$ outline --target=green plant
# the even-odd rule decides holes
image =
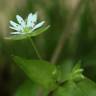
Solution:
[[[26,80],[23,85],[20,86],[20,87],[15,94],[15,96],[95,96],[96,94],[96,85],[93,81],[89,80],[86,76],[83,75],[83,70],[80,65],[80,62],[76,62],[74,67],[69,65],[70,63],[68,60],[67,63],[61,63],[61,65],[51,64],[53,63],[48,62],[41,57],[32,39],[32,37],[37,36],[42,33],[46,31],[49,27],[50,26],[43,26],[44,22],[44,21],[40,23],[35,26],[36,20],[37,20],[37,16],[35,13],[35,18],[32,14],[28,16],[28,18],[30,17],[30,19],[28,19],[24,21],[21,17],[17,15],[17,19],[19,23],[19,25],[15,23],[12,21],[10,22],[13,27],[9,27],[11,28],[17,31],[18,32],[11,32],[11,36],[5,38],[5,39],[10,40],[22,40],[26,39],[30,40],[33,47],[39,59],[40,60],[35,60],[31,59],[31,60],[23,58],[24,57],[16,56],[12,56],[12,57],[14,61],[25,73],[28,77],[29,80]],[[27,25],[28,21],[29,23],[31,24]],[[40,90],[40,94],[39,92]]]

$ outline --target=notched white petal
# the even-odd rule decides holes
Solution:
[[[17,28],[16,27],[20,25],[14,22],[15,21],[10,21],[10,23],[13,27]]]
[[[20,34],[20,32],[12,32],[9,34],[14,34],[15,35],[16,34]]]
[[[32,14],[31,12],[28,16],[27,21],[27,27],[29,27],[33,28],[34,24],[32,20]]]
[[[32,18],[32,14],[31,12],[28,16],[28,20],[30,20]]]
[[[12,28],[10,25],[9,29],[10,28],[17,31],[22,31],[23,29],[23,27],[19,25],[15,27],[13,26]]]
[[[18,23],[22,25],[22,27],[25,27],[25,22],[21,16],[17,15],[16,14],[17,21],[20,22]]]
[[[42,25],[46,22],[44,21],[41,22],[34,26],[35,27],[31,30],[34,30],[42,26],[44,26]]]
[[[32,22],[35,23],[37,22],[37,11],[32,17]]]
[[[22,32],[11,32],[10,34],[16,35],[19,34],[19,35],[22,34],[26,34]]]
[[[14,30],[18,31],[18,29],[14,27],[10,27],[12,26],[8,27]]]

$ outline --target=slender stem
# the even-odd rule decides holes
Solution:
[[[40,60],[42,59],[35,45],[35,44],[31,38],[29,38],[30,41],[37,55]]]

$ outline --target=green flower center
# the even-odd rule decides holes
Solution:
[[[23,30],[23,32],[28,33],[31,29],[29,27],[25,27]]]

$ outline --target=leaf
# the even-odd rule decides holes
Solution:
[[[78,62],[73,68],[73,61],[72,60],[68,60],[60,65],[58,65],[58,71],[59,69],[58,74],[59,72],[58,77],[58,81],[62,82],[67,81],[73,80],[76,81],[83,79],[84,77],[82,74],[83,70],[84,69],[80,68],[80,62]]]
[[[31,80],[27,80],[24,82],[25,83],[21,85],[17,90],[14,96],[38,96],[40,90],[41,88],[42,94],[41,92],[42,96],[47,96],[48,92],[47,94],[47,90],[42,89],[40,86],[35,83],[31,83],[33,82]]]
[[[37,85],[33,83],[28,80],[29,81],[24,82],[24,84],[20,86],[15,94],[15,96],[36,96],[37,94],[36,95],[38,88],[38,86]]]
[[[96,83],[92,81],[87,78],[81,81],[82,82],[77,83],[77,85],[82,91],[85,95],[86,96],[96,96]]]
[[[62,86],[57,89],[54,93],[53,96],[85,96],[87,95],[83,95],[82,91],[78,88],[74,82],[68,82],[66,83]]]
[[[84,79],[78,82],[69,81],[64,83],[62,87],[61,85],[57,90],[56,89],[53,96],[96,96],[96,83],[95,83],[92,81],[86,78],[87,79]]]
[[[61,64],[60,64],[57,66],[59,71],[58,74],[59,72],[58,77],[58,81],[62,81],[60,82],[64,81],[68,80],[68,79],[73,67],[73,61],[71,60],[66,60],[66,61]]]
[[[49,25],[45,27],[42,27],[30,33],[24,34],[13,35],[8,37],[5,37],[6,40],[20,40],[25,39],[30,37],[34,37],[39,35],[47,30],[50,26]]]
[[[81,68],[81,65],[80,64],[82,63],[78,62],[73,68],[72,70],[73,72]]]
[[[55,77],[56,79],[57,70],[55,66],[55,65],[49,63],[45,61],[39,60],[26,60],[26,59],[15,56],[14,59],[14,60],[26,74],[30,79],[41,85],[46,88],[50,89],[50,90],[55,88],[56,86],[57,88]]]

